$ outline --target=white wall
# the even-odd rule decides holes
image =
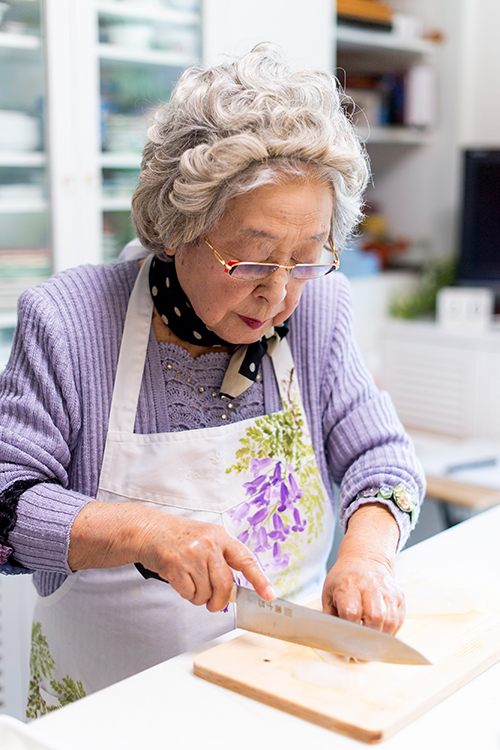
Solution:
[[[332,70],[332,21],[334,6],[332,0],[310,0],[306,3],[302,0],[204,0],[203,26],[204,46],[203,55],[205,63],[209,65],[218,64],[226,59],[243,54],[259,42],[270,41],[277,43],[282,47],[290,65],[297,69],[304,68]]]
[[[465,146],[500,146],[500,46],[499,42],[500,22],[500,2],[496,0],[462,0],[464,7],[463,45],[459,56],[462,78],[462,105],[460,113],[460,143]]]

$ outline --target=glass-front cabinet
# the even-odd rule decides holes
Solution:
[[[134,233],[130,219],[130,200],[138,178],[142,151],[152,110],[160,103],[168,100],[173,86],[185,68],[200,61],[201,48],[200,0],[0,0],[0,371],[6,363],[15,317],[17,299],[22,290],[61,270],[85,262],[96,263],[114,259]]]
[[[197,0],[171,0],[167,2],[136,2],[118,1],[96,3],[99,41],[98,46],[100,91],[101,185],[102,232],[103,240],[102,251],[104,260],[114,259],[133,234],[129,218],[130,199],[137,181],[142,149],[145,143],[151,111],[157,104],[168,100],[173,86],[184,69],[200,58],[199,10]]]
[[[40,1],[14,0],[8,3],[0,2],[0,266],[0,368],[5,362],[15,321],[15,308],[18,295],[25,288],[46,278],[51,269],[47,167],[44,108],[45,103],[44,47],[41,27],[41,12]]]

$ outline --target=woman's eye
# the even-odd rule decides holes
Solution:
[[[298,258],[295,258],[290,261],[290,265],[303,264],[314,264],[319,262],[319,257],[311,253],[307,254]]]

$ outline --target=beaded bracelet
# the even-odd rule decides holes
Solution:
[[[363,490],[359,492],[356,498],[380,498],[386,500],[392,500],[400,510],[409,514],[412,527],[414,523],[417,505],[415,494],[403,484],[399,484],[394,488],[388,485],[383,485],[379,487],[374,487]]]

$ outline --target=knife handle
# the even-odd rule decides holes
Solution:
[[[140,563],[136,562],[135,565],[136,568],[142,576],[146,579],[154,579],[167,583],[169,582],[164,579],[158,574],[146,568]]]

